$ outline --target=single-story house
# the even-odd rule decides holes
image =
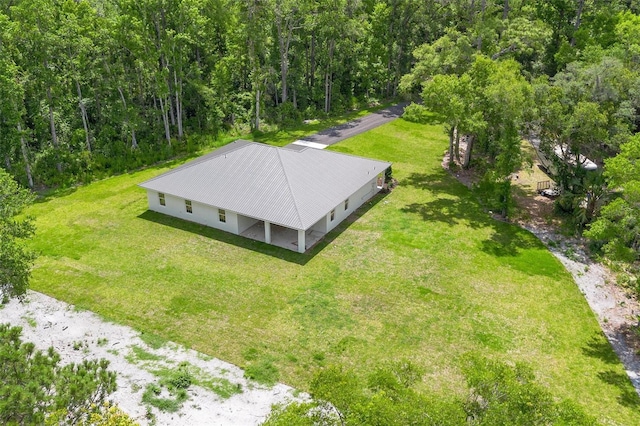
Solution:
[[[382,189],[385,171],[392,165],[387,162],[311,148],[299,150],[281,148],[243,140],[239,140],[140,184],[147,192],[149,209],[158,212],[283,247],[303,253],[358,208]]]

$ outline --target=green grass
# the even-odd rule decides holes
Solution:
[[[158,361],[164,358],[160,356],[147,351],[143,348],[139,346],[135,345],[131,348],[131,352],[126,356],[127,361],[131,363],[136,363],[140,361]]]
[[[163,396],[163,389],[159,386],[155,384],[148,384],[142,397],[142,401],[146,404],[153,406],[164,412],[174,413],[181,409],[184,402],[188,400],[188,395],[185,389],[178,389],[171,393],[164,390],[164,394],[169,393],[169,395]]]
[[[448,397],[462,396],[467,390],[460,366],[463,353],[476,352],[509,361],[525,361],[532,365],[540,382],[556,395],[572,399],[600,418],[631,425],[637,421],[640,401],[584,299],[568,273],[534,236],[520,228],[492,220],[479,206],[469,191],[439,167],[447,142],[441,128],[396,121],[334,146],[335,150],[392,161],[394,173],[400,184],[390,195],[380,196],[359,212],[358,220],[343,224],[309,254],[302,255],[147,211],[146,193],[135,185],[167,170],[169,166],[160,166],[104,180],[37,204],[27,212],[35,217],[38,231],[32,245],[41,255],[33,272],[32,287],[126,325],[245,367],[260,366],[286,383],[305,390],[316,369],[338,363],[363,374],[384,363],[406,358],[426,373],[419,388]]]
[[[228,379],[214,376],[197,367],[186,362],[181,362],[177,369],[163,367],[156,369],[149,369],[150,372],[160,379],[160,384],[170,389],[181,388],[180,383],[197,385],[213,392],[223,399],[226,399],[232,396],[243,392],[241,384],[237,383],[231,383]],[[186,388],[190,386],[182,386],[182,388]]]
[[[329,117],[312,120],[306,123],[301,123],[295,126],[286,128],[279,128],[275,130],[253,132],[250,136],[251,140],[262,142],[278,146],[284,146],[294,141],[331,127],[346,123],[346,122],[360,118],[391,105],[387,103],[382,105],[350,112],[340,117]]]

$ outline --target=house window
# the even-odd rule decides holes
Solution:
[[[185,200],[185,202],[186,212],[191,214],[193,212],[192,207],[192,202],[189,200]]]
[[[344,203],[344,209],[345,211],[348,210],[349,203],[349,199],[346,199]]]
[[[166,206],[165,195],[164,193],[160,193],[158,194],[159,198],[159,204],[162,206]]]
[[[335,217],[335,209],[331,211],[330,214],[330,221],[333,221]]]
[[[218,209],[219,219],[220,222],[226,222],[226,214],[225,210],[221,209]]]

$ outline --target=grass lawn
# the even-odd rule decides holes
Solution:
[[[459,356],[472,350],[508,361],[526,361],[534,367],[538,379],[556,395],[573,399],[599,418],[621,424],[637,423],[640,401],[578,289],[560,263],[532,235],[516,227],[492,220],[478,205],[468,191],[439,167],[447,141],[441,129],[398,120],[336,145],[335,150],[391,161],[399,186],[389,195],[379,197],[359,212],[357,221],[342,225],[309,255],[302,255],[147,211],[146,193],[135,185],[168,169],[164,166],[110,178],[36,204],[28,212],[36,218],[38,231],[32,245],[41,254],[33,274],[32,288],[140,330],[166,338],[241,366],[279,373],[278,379],[304,390],[316,369],[332,364],[342,364],[364,374],[388,360],[407,358],[426,370],[421,390],[445,396],[462,396],[466,391]]]

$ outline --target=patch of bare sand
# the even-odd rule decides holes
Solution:
[[[85,359],[107,359],[110,363],[110,370],[117,372],[117,390],[109,399],[142,425],[153,423],[147,414],[147,405],[142,402],[142,395],[148,384],[158,383],[158,378],[151,372],[163,369],[176,369],[181,362],[187,362],[194,377],[217,384],[222,387],[238,389],[242,391],[225,399],[211,390],[193,385],[187,389],[189,398],[177,413],[162,412],[155,408],[150,408],[157,425],[187,426],[208,425],[257,425],[264,421],[270,412],[273,404],[279,404],[306,398],[304,394],[298,395],[293,388],[280,383],[270,387],[263,386],[245,378],[242,370],[236,366],[204,355],[170,342],[155,350],[143,342],[139,333],[130,328],[105,321],[91,312],[75,310],[72,306],[37,292],[30,291],[24,303],[14,300],[0,307],[0,322],[23,327],[22,340],[34,343],[38,349],[44,350],[52,345],[60,354],[62,364],[73,362],[78,363]],[[141,360],[133,354],[134,348],[153,355],[154,360]]]

